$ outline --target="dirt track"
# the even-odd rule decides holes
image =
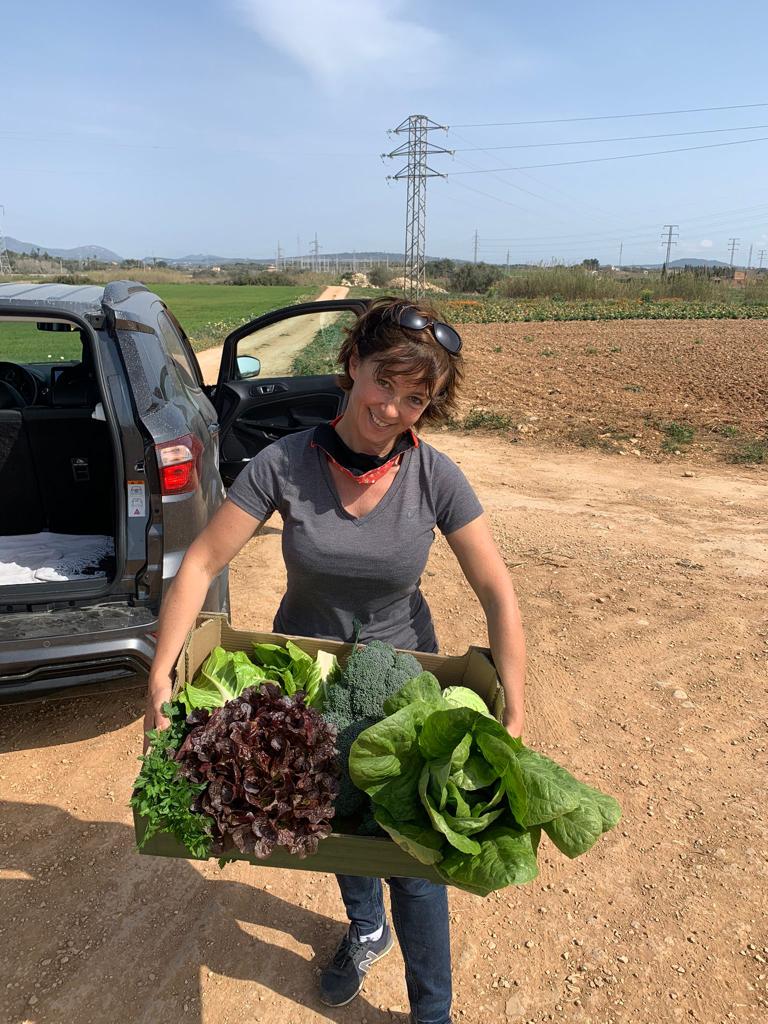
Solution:
[[[764,592],[768,567],[765,474],[759,469],[707,468],[521,445],[475,434],[437,433],[430,439],[461,463],[485,503],[520,595],[530,648],[527,740],[621,799],[624,822],[583,859],[569,862],[547,845],[538,882],[485,899],[451,892],[457,1024],[545,1021],[645,1024],[673,1021],[752,1024],[765,1019],[768,948],[765,783],[768,639]],[[19,1022],[147,1024],[180,1019],[207,1024],[406,1023],[406,998],[399,953],[374,968],[361,999],[337,1011],[324,1009],[314,994],[315,974],[343,931],[341,905],[332,877],[230,865],[227,869],[137,856],[126,806],[140,748],[143,694],[135,688],[120,694],[6,709],[0,719],[2,820],[0,1020]],[[241,626],[268,627],[283,583],[277,523],[249,544],[232,569],[235,619]],[[446,650],[452,654],[484,639],[482,618],[443,540],[437,540],[424,582]]]
[[[238,355],[257,355],[262,363],[260,376],[264,378],[289,375],[294,358],[312,339],[317,331],[331,321],[335,314],[323,313],[275,324],[259,331],[252,345],[248,345],[248,338],[238,344]],[[213,384],[217,382],[221,359],[222,347],[218,346],[197,353],[197,358],[206,384]],[[350,290],[346,287],[329,286],[317,297],[317,301],[344,298]]]

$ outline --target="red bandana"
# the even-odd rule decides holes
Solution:
[[[410,429],[400,437],[388,456],[380,457],[352,451],[343,441],[334,429],[342,416],[338,417],[329,423],[316,427],[310,445],[323,451],[329,461],[341,472],[360,485],[368,485],[377,481],[388,472],[392,464],[400,461],[405,452],[419,445],[418,437]]]

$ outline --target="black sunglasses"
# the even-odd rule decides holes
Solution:
[[[421,330],[430,327],[437,342],[448,352],[455,355],[459,353],[462,347],[462,339],[456,330],[447,324],[439,321],[435,321],[425,316],[412,306],[404,306],[393,312],[394,318],[399,325],[414,330]]]

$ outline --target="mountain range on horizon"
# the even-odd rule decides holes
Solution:
[[[52,259],[81,260],[94,259],[100,262],[120,264],[126,259],[110,249],[97,245],[84,245],[71,248],[55,248],[22,241],[5,235],[6,248],[12,252],[27,255],[35,253],[47,253]],[[239,263],[275,264],[274,257],[225,257],[212,254],[191,254],[180,257],[161,257],[156,255],[143,257],[145,263],[161,262],[175,267],[208,267]],[[402,261],[402,253],[365,251],[353,252],[323,253],[320,260],[326,261],[379,260],[388,259],[394,263]],[[686,257],[670,261],[668,267],[674,269],[689,267],[729,268],[729,264],[720,260]],[[649,264],[623,264],[624,268],[635,267],[642,269],[661,269],[662,263]],[[442,257],[426,256],[426,262],[432,262]],[[465,263],[469,260],[454,259],[455,263]],[[302,258],[308,262],[312,257],[307,254]]]

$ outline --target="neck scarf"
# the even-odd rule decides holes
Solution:
[[[390,452],[385,457],[355,452],[346,445],[334,428],[342,417],[340,416],[329,423],[320,425],[315,428],[310,445],[323,451],[329,461],[343,473],[360,485],[371,484],[381,478],[394,462],[399,462],[406,451],[418,447],[419,441],[411,429],[400,436]]]

